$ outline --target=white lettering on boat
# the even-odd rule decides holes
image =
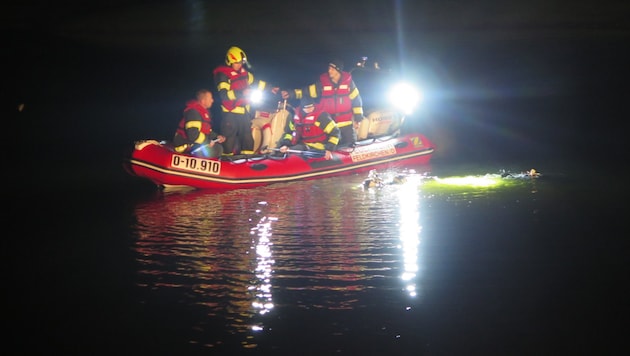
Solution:
[[[220,174],[221,167],[221,163],[215,160],[204,159],[200,158],[181,155],[172,155],[171,166],[175,168],[188,171],[205,173],[209,174],[218,175]]]
[[[351,154],[352,161],[355,162],[362,161],[375,158],[388,156],[391,155],[396,154],[396,149],[393,144],[387,144],[385,145],[378,145],[378,147],[362,146],[356,147]]]

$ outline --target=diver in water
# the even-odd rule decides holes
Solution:
[[[402,174],[397,174],[393,176],[388,179],[384,179],[382,175],[377,172],[378,171],[374,169],[369,171],[368,177],[362,183],[363,188],[369,189],[370,188],[380,188],[386,185],[401,184],[405,183],[407,180],[406,176]]]
[[[542,175],[537,170],[532,168],[531,170],[515,175],[512,174],[508,172],[502,172],[501,177],[504,178],[524,178],[522,177],[529,178],[538,178]]]

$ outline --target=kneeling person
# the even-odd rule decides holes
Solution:
[[[296,112],[291,119],[287,121],[282,138],[279,143],[280,152],[286,153],[289,149],[300,150],[307,150],[312,149],[321,150],[325,150],[325,158],[328,160],[332,158],[332,153],[336,148],[340,139],[340,130],[330,114],[325,111],[310,98],[302,98],[300,105]]]

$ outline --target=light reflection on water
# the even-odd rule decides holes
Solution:
[[[438,180],[422,175],[410,175],[404,183],[385,186],[379,189],[367,189],[362,186],[364,175],[275,185],[262,188],[215,193],[199,191],[177,192],[157,192],[155,197],[139,204],[135,207],[137,239],[134,247],[138,264],[138,287],[149,291],[142,303],[161,303],[162,297],[175,295],[173,302],[189,306],[203,306],[206,317],[201,316],[187,327],[201,331],[188,342],[212,347],[222,343],[228,335],[240,335],[241,348],[257,347],[253,335],[270,330],[270,322],[296,311],[317,309],[334,311],[353,310],[374,306],[392,305],[409,310],[422,298],[422,261],[423,222],[431,221],[431,213],[427,218],[427,210],[441,204],[466,204],[491,196],[491,188],[462,189],[441,186]],[[341,324],[335,334],[344,334]]]
[[[401,248],[404,266],[401,278],[406,284],[406,290],[412,298],[418,294],[416,277],[419,269],[418,262],[418,250],[420,243],[421,226],[420,225],[419,192],[416,184],[407,183],[401,186],[397,193],[400,201],[400,232]]]
[[[346,310],[364,306],[371,301],[361,298],[363,294],[378,288],[396,292],[394,298],[415,296],[417,283],[415,279],[418,268],[418,247],[420,239],[418,186],[393,187],[376,192],[363,189],[360,184],[364,177],[355,176],[315,181],[283,184],[256,189],[216,193],[192,191],[188,192],[159,193],[152,199],[136,206],[138,240],[135,245],[139,267],[138,286],[155,291],[147,297],[160,299],[160,292],[171,288],[181,293],[181,302],[206,306],[208,316],[230,320],[228,333],[242,333],[265,329],[264,316],[280,308]]]

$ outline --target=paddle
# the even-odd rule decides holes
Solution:
[[[308,158],[320,158],[325,157],[327,151],[323,150],[310,150],[306,151],[302,150],[298,150],[288,149],[285,153],[297,154],[300,155],[304,156]],[[270,148],[270,150],[280,152],[280,148]]]

